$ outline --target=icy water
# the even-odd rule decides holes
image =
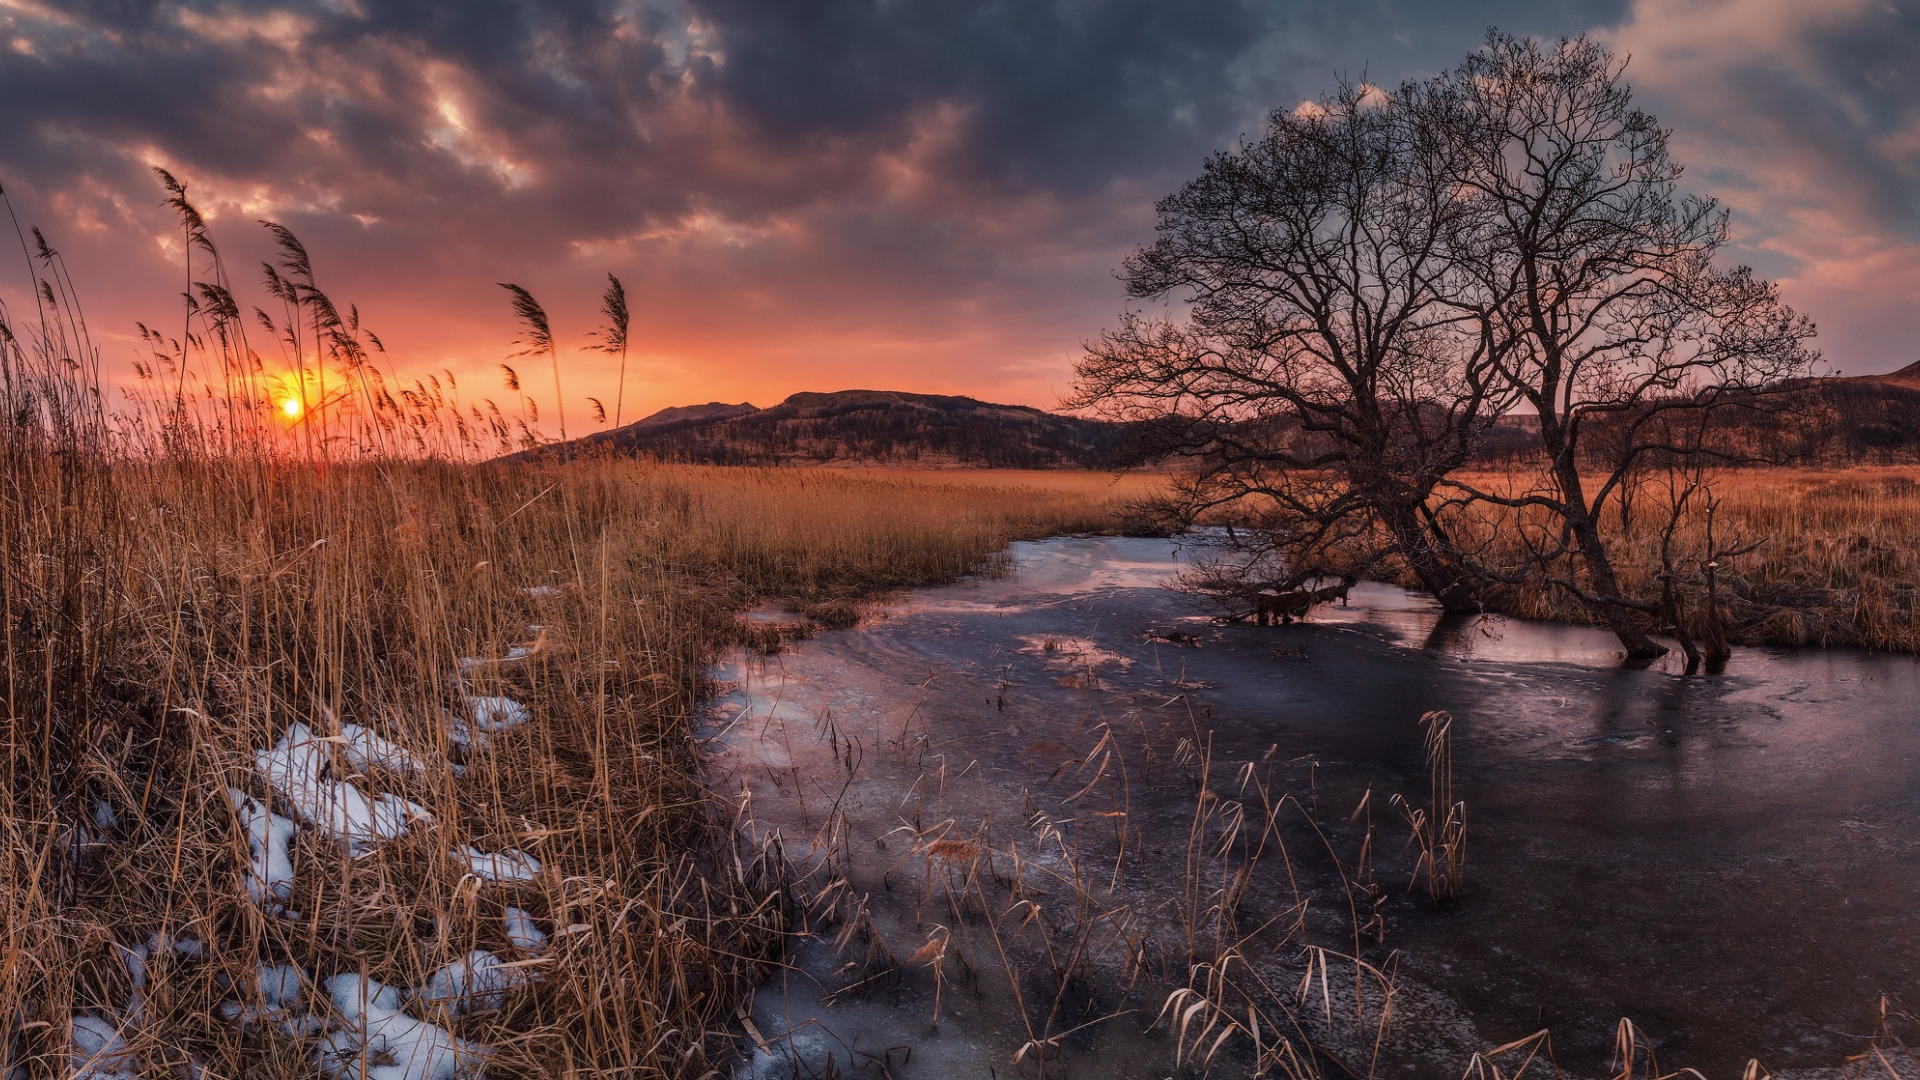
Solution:
[[[1629,1017],[1669,1069],[1732,1078],[1754,1056],[1777,1075],[1832,1067],[1864,1048],[1881,994],[1912,997],[1920,945],[1920,663],[1850,651],[1739,650],[1722,676],[1620,668],[1610,636],[1492,617],[1449,621],[1416,596],[1374,585],[1294,626],[1221,625],[1162,583],[1182,566],[1176,541],[1062,538],[1016,546],[1010,575],[917,593],[857,629],[825,634],[770,659],[735,657],[709,733],[720,789],[745,798],[743,849],[775,841],[810,897],[814,938],[757,997],[751,1021],[759,1050],[742,1076],[1175,1076],[1181,1002],[1150,1029],[1172,990],[1225,969],[1223,999],[1244,1025],[1215,1051],[1213,1075],[1244,1075],[1256,1060],[1245,1017],[1257,1009],[1265,1047],[1285,1037],[1327,1075],[1458,1077],[1473,1052],[1547,1028],[1558,1063],[1576,1075],[1606,1075],[1617,1022]],[[1453,714],[1454,796],[1467,804],[1467,890],[1455,905],[1435,908],[1414,887],[1407,827],[1388,798],[1428,801],[1418,717],[1436,708]],[[1190,1016],[1190,1041],[1213,1011]]]

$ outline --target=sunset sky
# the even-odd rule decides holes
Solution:
[[[522,283],[549,307],[566,356],[570,419],[590,394],[614,401],[613,361],[583,347],[606,273],[624,278],[636,313],[626,419],[666,406],[719,399],[768,405],[795,391],[867,387],[968,395],[1051,408],[1068,387],[1079,344],[1112,323],[1124,300],[1113,271],[1130,248],[1152,237],[1152,201],[1196,173],[1204,155],[1258,129],[1266,111],[1326,94],[1341,73],[1381,84],[1439,72],[1473,49],[1488,26],[1549,37],[1589,31],[1628,55],[1638,99],[1671,128],[1691,186],[1733,207],[1738,256],[1782,281],[1789,300],[1818,320],[1827,363],[1850,374],[1888,371],[1920,359],[1920,16],[1907,0],[1477,0],[1473,2],[1034,0],[976,3],[899,0],[324,0],[279,4],[0,0],[0,177],[23,224],[39,224],[68,259],[110,366],[137,354],[134,324],[179,325],[180,238],[149,167],[160,164],[187,181],[249,303],[263,303],[257,264],[269,254],[259,217],[288,224],[312,250],[323,288],[358,307],[403,374],[450,368],[471,394],[495,394],[515,330],[501,281]],[[29,305],[23,259],[0,256],[0,299]],[[552,394],[545,373],[526,382],[545,409]]]

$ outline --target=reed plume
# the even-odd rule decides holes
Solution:
[[[616,276],[609,274],[607,288],[603,296],[602,313],[607,320],[607,327],[595,333],[600,342],[592,348],[620,357],[619,379],[616,394],[616,408],[614,414],[614,425],[618,428],[621,419],[629,335],[630,316],[625,292],[621,282]]]
[[[554,377],[559,438],[564,444],[567,440],[560,366],[548,314],[528,290],[519,285],[510,283],[497,283],[510,293],[513,310],[521,325],[521,336],[515,341],[524,347],[517,355],[535,356],[545,353],[551,361]]]

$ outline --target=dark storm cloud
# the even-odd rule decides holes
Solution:
[[[492,280],[524,280],[582,330],[597,279],[611,268],[635,285],[651,380],[682,393],[777,394],[859,381],[1047,401],[1063,385],[1074,346],[1110,318],[1120,302],[1111,268],[1151,231],[1151,203],[1274,109],[1327,92],[1338,73],[1389,83],[1452,65],[1490,25],[1549,36],[1620,24],[1622,40],[1659,57],[1676,42],[1659,21],[1740,5],[1484,2],[1473,4],[1027,0],[975,4],[856,0],[656,0],[630,3],[376,0],[271,4],[0,1],[0,181],[92,271],[121,325],[168,301],[169,228],[146,168],[162,164],[188,179],[227,243],[257,255],[250,218],[287,220],[384,329],[390,344],[427,362],[483,365],[499,355],[507,326]],[[1693,107],[1682,60],[1651,64],[1650,90]],[[1714,145],[1704,154],[1733,171],[1716,180],[1738,189],[1758,167]],[[1815,70],[1841,69],[1858,55],[1846,44],[1800,54]],[[1816,123],[1805,132],[1849,143],[1823,152],[1841,161],[1864,137]],[[1897,213],[1899,181],[1874,180],[1870,200]],[[1763,65],[1768,44],[1746,50]]]

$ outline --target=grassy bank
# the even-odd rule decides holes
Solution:
[[[108,464],[22,440],[5,446],[0,574],[6,633],[4,949],[0,1010],[8,1066],[53,1076],[111,1031],[104,1053],[156,1073],[197,1061],[220,1076],[313,1076],[316,1038],[294,1032],[300,1016],[344,1026],[317,984],[343,973],[416,989],[477,948],[509,961],[498,1007],[416,1004],[411,1011],[483,1046],[488,1076],[702,1076],[724,1059],[737,997],[775,947],[782,912],[700,784],[692,724],[706,662],[735,635],[734,610],[768,596],[841,611],[880,590],[939,582],[981,567],[1008,540],[1102,527],[1114,520],[1110,490],[922,483],[901,476],[658,467],[591,461],[554,469],[398,464],[320,467],[277,461],[156,457]],[[297,820],[257,765],[295,722],[313,729],[325,780],[414,803],[406,833],[357,855],[304,822],[291,840],[292,874],[283,895],[249,895],[261,864],[229,788]],[[541,866],[527,881],[485,882],[463,849],[525,852]],[[528,721],[475,743],[461,719],[495,697],[525,705]],[[260,977],[274,963],[298,967],[302,999],[277,1013]],[[407,753],[355,768],[348,725],[362,725]],[[509,933],[509,908],[526,911],[549,942],[533,949]],[[392,1048],[361,1046],[366,1066]],[[223,1002],[257,1012],[222,1018]]]
[[[1706,635],[1706,563],[1714,560],[1718,598],[1730,642],[1753,645],[1852,645],[1897,652],[1920,652],[1920,468],[1863,466],[1836,470],[1775,468],[1726,471],[1710,478],[1710,485],[1695,495],[1671,545],[1683,619],[1696,641]],[[1634,595],[1658,597],[1663,527],[1668,517],[1661,490],[1645,493],[1625,522],[1611,513],[1604,521],[1625,588]],[[1564,590],[1531,585],[1492,594],[1489,605],[1513,615],[1577,623],[1592,621],[1586,610]],[[1486,513],[1469,532],[1496,564],[1517,562],[1516,530]],[[1713,520],[1716,550],[1752,549],[1741,554],[1709,560],[1705,496],[1717,499]],[[1504,476],[1473,476],[1476,483],[1499,489]]]

